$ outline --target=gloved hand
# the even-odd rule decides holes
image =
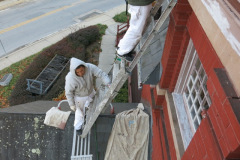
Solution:
[[[89,101],[86,101],[84,105],[85,108],[89,108],[88,107],[90,103]]]
[[[74,111],[75,113],[76,109],[76,106],[70,106],[70,109]]]
[[[86,103],[85,101],[84,107],[88,107],[89,105],[93,100],[91,97],[88,97]]]

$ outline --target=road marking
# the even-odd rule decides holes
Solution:
[[[37,20],[46,16],[48,16],[55,13],[71,7],[82,2],[87,1],[85,0],[81,0],[81,2],[74,3],[68,6],[65,6],[49,12],[37,17],[31,19],[20,23],[7,28],[0,31],[0,34],[7,32],[14,29],[22,26],[29,23]]]

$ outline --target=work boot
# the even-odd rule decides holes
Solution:
[[[118,58],[123,59],[127,61],[127,62],[131,62],[134,58],[133,54],[134,55],[135,54],[134,49],[132,50],[128,53],[123,55],[119,55],[118,52],[116,53],[117,57],[120,57]],[[116,49],[116,52],[119,48],[118,46]]]
[[[127,62],[131,62],[134,58],[131,54],[129,55],[130,54],[121,55],[117,54],[118,57],[127,61]]]

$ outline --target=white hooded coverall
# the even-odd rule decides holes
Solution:
[[[152,4],[148,4],[150,5],[142,6],[137,6],[129,5],[130,7],[128,11],[131,15],[130,24],[130,26],[127,31],[123,38],[120,41],[118,45],[119,49],[118,48],[117,52],[119,55],[123,55],[127,54],[134,49],[137,44],[139,41],[142,35],[143,30],[145,26],[146,21],[149,15],[152,8]]]
[[[70,106],[75,106],[76,108],[74,126],[76,130],[77,130],[81,129],[82,125],[84,122],[84,105],[88,106],[92,99],[95,94],[93,83],[94,80],[93,77],[94,76],[102,79],[104,85],[106,85],[110,84],[110,80],[107,74],[101,70],[101,69],[94,65],[89,63],[86,63],[76,58],[71,58],[70,63],[70,71],[67,75],[65,79],[65,91],[66,97]],[[80,65],[84,65],[85,67],[85,74],[81,77],[77,76],[75,72],[75,69]]]

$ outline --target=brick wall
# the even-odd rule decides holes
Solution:
[[[208,111],[215,133],[224,157],[231,159],[240,159],[240,123],[239,125],[240,119],[240,100],[234,98],[235,93],[224,69],[215,69],[215,72],[211,72],[210,76],[208,80],[207,85],[210,96],[212,100],[212,104],[210,109]],[[218,72],[222,73],[226,76],[217,76]]]
[[[217,141],[219,145],[224,158],[240,158],[240,124],[239,126],[240,108],[239,110],[240,103],[239,98],[233,98],[237,97],[236,93],[231,85],[231,81],[229,80],[224,68],[211,44],[201,26],[197,19],[196,15],[193,13],[190,17],[187,26],[190,36],[192,39],[202,64],[205,70],[208,77],[207,83],[207,87],[209,92],[212,103],[208,111],[209,115],[211,121],[210,122],[213,126],[214,132],[216,135]],[[221,70],[222,76],[217,76],[217,71]],[[220,84],[225,82],[226,85]]]
[[[152,130],[153,131],[152,144],[153,151],[152,152],[152,160],[156,160],[163,159],[163,151],[164,153],[163,149],[164,149],[162,145],[161,134],[161,128],[162,128],[160,124],[161,124],[160,117],[160,109],[153,109],[152,112],[153,119]]]
[[[143,85],[142,96],[143,99],[149,102],[152,107],[152,117],[153,121],[152,128],[153,132],[152,143],[153,152],[152,150],[152,160],[155,160],[176,159],[176,152],[174,147],[170,124],[168,114],[167,104],[165,98],[162,97],[164,96],[158,96],[155,88],[151,88],[150,85]],[[163,104],[162,107],[161,107],[156,104],[159,104],[159,100],[163,100]]]
[[[189,145],[182,158],[182,160],[195,160],[199,159],[200,160],[204,159],[209,160],[218,160],[223,159],[217,143],[215,137],[215,133],[213,132],[211,124],[208,117],[207,117],[202,120],[201,124],[196,132]]]
[[[205,70],[208,77],[207,86],[212,103],[206,114],[208,118],[203,119],[200,125],[182,158],[183,160],[196,159],[240,159],[240,102],[239,98],[234,90],[234,87],[228,77],[228,75],[200,24],[194,12],[191,12],[191,8],[186,0],[179,0],[171,14],[168,31],[166,38],[162,59],[163,73],[159,84],[161,89],[167,89],[171,92],[175,87],[176,83],[189,40],[191,38],[198,54],[200,60]],[[174,150],[170,147],[172,144],[171,136],[167,138],[169,145],[167,147],[165,141],[160,139],[165,135],[156,129],[164,130],[163,124],[165,125],[166,133],[171,135],[170,131],[166,109],[164,109],[165,104],[164,96],[160,95],[155,95],[154,98],[157,106],[161,105],[163,110],[153,111],[153,128],[154,132],[153,136],[153,159],[167,159],[167,148],[169,149],[169,153],[174,160]],[[149,86],[144,85],[143,88],[142,97],[153,104],[151,97]],[[186,14],[183,14],[186,10]]]
[[[151,93],[150,88],[151,90],[150,85],[143,85],[142,92],[142,98],[149,102],[152,107],[153,102],[152,104],[152,100]]]
[[[171,92],[173,91],[180,71],[181,67],[186,51],[189,40],[189,36],[187,30],[186,25],[189,16],[192,11],[190,5],[185,1],[181,1],[177,3],[170,16],[170,20],[167,33],[166,38],[163,54],[161,62],[162,62],[163,71],[160,83],[161,88],[167,89]]]
[[[163,119],[165,124],[166,132],[166,137],[168,142],[169,148],[169,154],[171,158],[171,160],[175,160],[177,159],[176,154],[175,148],[174,146],[173,137],[170,125],[169,116],[168,110],[167,107],[168,107],[167,104],[166,100],[165,100],[162,105],[163,109]]]

